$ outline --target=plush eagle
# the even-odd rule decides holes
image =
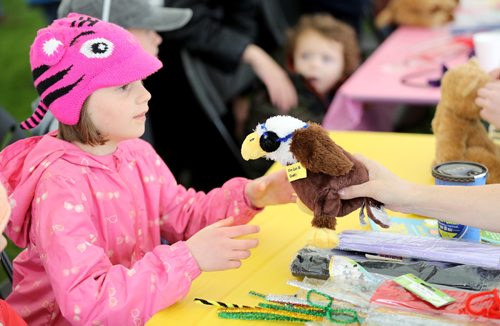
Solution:
[[[298,205],[313,215],[312,225],[319,228],[326,228],[334,230],[336,226],[336,217],[344,216],[361,207],[360,214],[360,221],[364,225],[364,208],[366,207],[367,215],[376,223],[386,229],[389,225],[389,219],[382,204],[370,198],[356,198],[348,200],[341,200],[338,194],[339,190],[347,186],[367,182],[369,177],[366,167],[349,153],[333,142],[326,131],[320,125],[313,123],[307,123],[290,116],[273,116],[257,126],[255,131],[247,136],[242,145],[241,153],[245,160],[255,159],[265,157],[280,163],[287,168],[289,179],[298,197]]]

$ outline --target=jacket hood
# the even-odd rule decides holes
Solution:
[[[66,141],[55,138],[55,132],[47,135],[31,137],[17,141],[0,152],[0,181],[4,184],[8,191],[12,210],[11,218],[5,232],[10,239],[18,246],[22,248],[26,247],[29,242],[29,230],[31,219],[31,205],[33,201],[36,187],[45,170],[49,167],[52,162],[61,158],[75,164],[95,167],[104,169],[107,168],[93,156],[84,152],[76,146]]]

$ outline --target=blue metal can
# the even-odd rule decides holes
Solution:
[[[463,186],[469,186],[484,185],[486,182],[488,171],[484,165],[475,162],[459,161],[450,161],[434,166],[432,170],[432,175],[434,176],[436,185]],[[438,220],[438,225],[439,233],[442,238],[449,238],[460,239],[473,242],[480,242],[481,238],[480,229],[460,224],[456,224],[452,222]]]

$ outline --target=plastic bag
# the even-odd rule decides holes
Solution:
[[[490,319],[472,315],[466,303],[469,296],[475,293],[457,290],[441,290],[456,299],[456,301],[440,308],[436,308],[429,303],[423,300],[406,290],[394,281],[390,280],[380,285],[374,293],[371,299],[371,304],[389,307],[396,309],[409,310],[414,312],[428,314],[437,316],[441,315],[445,315],[465,321],[471,321],[485,323],[487,322],[493,325],[500,325],[500,319]],[[488,309],[493,304],[488,300],[476,300],[473,305],[474,310]]]

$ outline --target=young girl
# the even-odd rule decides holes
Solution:
[[[310,15],[303,15],[296,26],[287,33],[286,59],[290,77],[294,84],[299,98],[298,105],[291,108],[287,114],[305,121],[321,123],[335,92],[344,80],[354,72],[360,61],[360,53],[355,32],[352,27],[334,18],[328,14],[314,14]],[[281,110],[272,104],[267,93],[263,90],[257,92],[247,104],[240,106],[235,115],[235,120],[238,121],[235,133],[238,137],[242,138],[255,129],[258,123],[263,123],[267,118],[279,114],[283,114]],[[269,167],[270,162],[262,161],[254,161],[250,163],[260,174]]]
[[[7,185],[12,205],[12,217],[6,233],[18,246],[27,247],[14,261],[14,290],[7,300],[30,325],[49,324],[120,325],[143,324],[156,312],[185,297],[192,282],[201,272],[238,268],[257,243],[256,239],[236,239],[241,236],[258,233],[258,226],[244,225],[265,205],[294,202],[294,195],[283,170],[252,181],[235,177],[207,194],[179,186],[166,166],[150,145],[137,138],[143,133],[150,95],[140,81],[161,68],[161,61],[145,52],[131,34],[117,25],[79,14],[70,15],[39,31],[31,48],[30,57],[34,81],[41,98],[40,104],[34,115],[22,123],[23,128],[33,128],[41,119],[48,108],[58,120],[61,126],[58,132],[17,142],[0,153],[0,181]],[[196,137],[196,130],[190,130],[188,121],[165,121],[165,129],[177,124],[184,125],[178,141],[190,132]],[[171,245],[161,245],[160,238],[166,239]]]

